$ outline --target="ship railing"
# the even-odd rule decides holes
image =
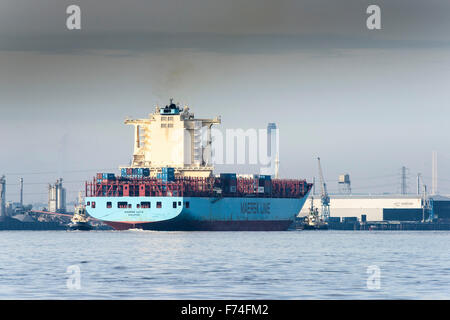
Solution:
[[[294,198],[305,196],[312,188],[312,184],[308,183],[304,180],[297,180],[275,179],[271,180],[270,184],[266,185],[263,192],[259,187],[257,179],[241,178],[236,179],[236,188],[232,190],[223,190],[221,178],[193,178],[185,177],[166,182],[152,178],[103,180],[99,182],[95,179],[91,182],[86,182],[85,189],[86,196],[91,197],[117,197],[130,196],[134,197],[141,196],[167,196],[224,197],[241,197]]]

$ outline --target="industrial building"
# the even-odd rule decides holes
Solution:
[[[417,176],[417,194],[408,193],[407,175],[408,169],[404,165],[401,169],[400,190],[400,194],[386,194],[374,195],[352,194],[350,175],[348,173],[340,175],[338,180],[339,194],[330,195],[327,191],[327,185],[324,179],[319,157],[318,159],[319,179],[320,194],[316,194],[316,188],[314,187],[305,206],[301,210],[299,217],[307,216],[311,210],[311,204],[314,208],[318,208],[320,213],[325,221],[336,222],[358,222],[403,221],[425,221],[450,222],[450,197],[438,195],[437,183],[438,179],[437,172],[437,152],[432,152],[432,188],[431,195],[427,193],[427,187],[423,181],[420,172]]]
[[[55,184],[49,184],[48,193],[48,210],[51,212],[65,213],[66,211],[66,191],[62,184],[63,179],[61,178],[57,180]]]
[[[429,214],[428,210],[423,210],[423,198],[419,195],[329,195],[330,201],[330,216],[331,220],[335,220],[340,217],[340,221],[355,219],[362,222],[369,221],[420,221],[424,218],[428,220]],[[436,219],[446,220],[450,219],[450,198],[441,196],[431,196],[430,200],[435,220]],[[299,215],[304,217],[308,214],[311,202],[311,195]],[[321,208],[322,205],[320,196],[316,195],[313,201],[314,207]]]

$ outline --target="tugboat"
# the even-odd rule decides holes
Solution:
[[[72,230],[89,231],[93,229],[93,227],[89,224],[88,220],[88,216],[86,212],[85,206],[80,195],[80,198],[79,205],[75,207],[75,211],[70,224],[68,225],[68,229],[74,231]]]
[[[318,208],[315,208],[313,204],[313,197],[311,197],[311,204],[310,208],[309,213],[304,219],[302,226],[303,230],[327,230],[328,228],[328,224],[320,218],[318,210]]]
[[[80,205],[75,208],[75,212],[71,220],[71,222],[68,226],[68,229],[73,231],[74,230],[89,231],[93,229],[93,227],[89,224],[88,219],[84,205]]]
[[[75,230],[88,231],[93,229],[93,227],[89,224],[88,219],[86,212],[86,210],[84,206],[81,205],[76,207],[75,212],[72,219],[71,218],[71,222],[68,226],[69,230]]]

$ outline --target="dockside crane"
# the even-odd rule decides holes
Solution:
[[[422,222],[433,222],[434,218],[433,199],[427,195],[427,186],[423,185],[422,205]],[[428,215],[427,219],[425,219],[426,212]]]
[[[318,157],[319,178],[320,178],[321,193],[322,213],[322,217],[323,221],[327,222],[329,220],[330,214],[330,199],[327,190],[326,184],[324,180],[321,164],[320,159],[320,157]]]

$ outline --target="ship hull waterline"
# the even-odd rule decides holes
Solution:
[[[117,230],[123,230],[136,229],[160,231],[286,231],[293,222],[292,220],[282,221],[204,221],[180,220],[176,222],[170,220],[163,222],[128,223],[105,221],[103,222]]]

